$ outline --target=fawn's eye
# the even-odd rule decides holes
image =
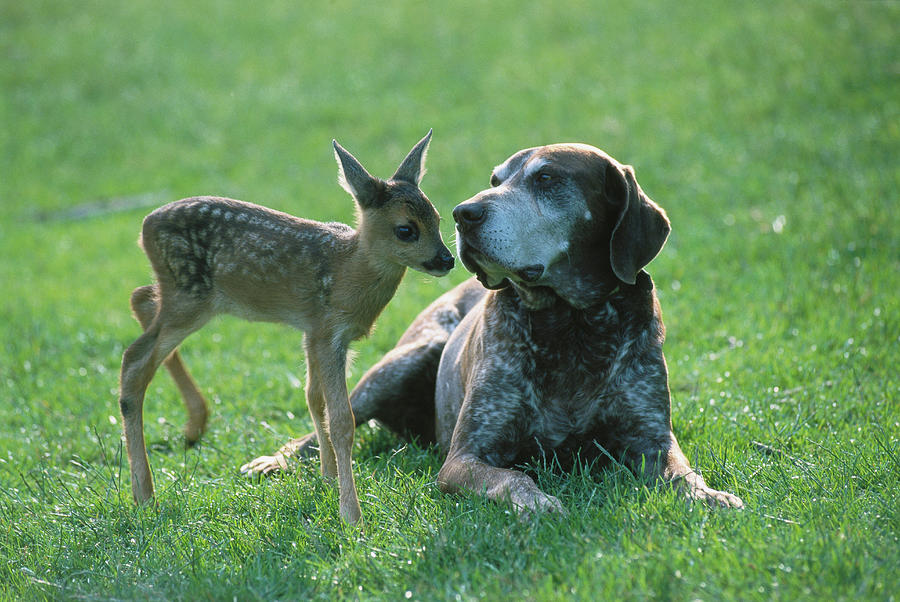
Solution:
[[[492,174],[490,179],[490,183],[491,187],[495,187],[499,185],[500,184],[500,180],[498,176],[496,174]]]
[[[395,227],[394,231],[397,238],[404,242],[414,242],[418,240],[419,234],[418,228],[413,224],[403,224]]]

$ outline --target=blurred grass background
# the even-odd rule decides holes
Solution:
[[[480,598],[888,598],[898,578],[898,501],[900,220],[898,213],[900,130],[900,5],[892,2],[747,3],[537,2],[371,3],[337,0],[330,2],[0,2],[0,584],[5,597],[223,598],[346,597]],[[521,525],[501,507],[440,495],[431,481],[441,462],[434,452],[404,445],[380,429],[361,428],[356,460],[367,525],[362,534],[346,531],[336,518],[336,497],[308,465],[295,477],[247,484],[235,467],[310,429],[303,398],[300,335],[275,326],[220,319],[186,341],[184,356],[214,405],[209,431],[200,450],[181,452],[182,407],[166,376],[153,381],[144,416],[160,498],[158,509],[132,509],[116,401],[120,353],[139,333],[127,310],[130,290],[149,281],[149,266],[135,243],[143,215],[164,202],[201,193],[231,196],[319,220],[352,221],[352,201],[338,188],[330,141],[335,137],[377,175],[389,176],[411,145],[432,126],[435,131],[423,188],[444,216],[445,239],[452,236],[450,209],[487,185],[491,167],[522,147],[561,141],[586,141],[635,166],[643,189],[668,211],[675,232],[651,267],[665,312],[676,432],[693,463],[714,485],[742,495],[749,510],[736,516],[690,509],[663,491],[647,491],[619,472],[542,475],[542,487],[561,497],[571,516]],[[467,276],[461,268],[441,280],[410,273],[369,340],[359,343],[351,384],[391,346],[422,306]]]

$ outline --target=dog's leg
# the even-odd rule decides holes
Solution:
[[[653,451],[636,454],[626,453],[626,461],[635,473],[640,474],[643,468],[643,473],[651,478],[658,479],[670,484],[689,499],[703,502],[712,507],[742,508],[744,505],[741,499],[733,494],[713,489],[707,485],[703,477],[691,468],[674,435],[670,431],[669,441],[654,453]]]
[[[289,458],[306,459],[318,455],[318,438],[315,431],[302,437],[291,439],[283,445],[271,456],[261,456],[241,466],[240,471],[248,476],[261,475],[267,475],[276,471],[288,471],[289,467],[287,462]]]
[[[198,442],[205,428],[208,416],[208,404],[184,364],[177,349],[164,360],[164,365],[173,379],[181,395],[188,412],[188,419],[184,432],[186,446],[192,446]],[[136,288],[133,292],[131,298],[131,304],[134,314],[144,330],[148,329],[156,315],[158,306],[157,297],[157,288],[151,285]]]
[[[520,471],[495,467],[470,454],[451,452],[438,474],[437,481],[440,489],[445,493],[455,493],[466,490],[479,494],[496,501],[510,503],[521,513],[544,511],[565,512],[557,497],[542,492],[530,477]]]

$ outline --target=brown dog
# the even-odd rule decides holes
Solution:
[[[564,465],[576,457],[586,460],[601,457],[619,458],[635,472],[673,484],[688,497],[714,506],[743,507],[737,496],[710,488],[690,467],[672,432],[667,370],[663,354],[664,326],[652,281],[643,268],[659,253],[671,229],[665,213],[642,192],[631,169],[593,147],[576,143],[531,148],[516,153],[492,172],[491,187],[455,208],[460,258],[482,285],[471,279],[437,300],[416,319],[392,351],[364,376],[350,397],[358,423],[374,418],[425,443],[436,441],[446,458],[437,480],[443,492],[467,490],[512,503],[518,510],[561,509],[560,501],[540,490],[528,475],[512,467],[538,456],[553,456]],[[265,472],[286,466],[285,458],[293,454],[308,454],[316,435],[290,441],[276,455],[262,457],[244,466],[246,472]]]

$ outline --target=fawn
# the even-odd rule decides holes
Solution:
[[[350,342],[367,335],[378,315],[393,296],[407,267],[437,276],[446,275],[455,261],[440,237],[438,213],[420,187],[431,131],[412,149],[388,181],[370,175],[354,157],[333,140],[340,185],[356,200],[357,229],[338,223],[320,223],[237,200],[200,196],[173,202],[150,213],[143,221],[140,242],[154,270],[157,283],[133,290],[130,304],[144,331],[123,354],[120,403],[135,502],[142,503],[153,497],[153,485],[143,434],[143,405],[146,389],[160,364],[165,364],[187,407],[186,443],[193,445],[205,429],[208,413],[206,401],[186,369],[177,350],[180,343],[216,315],[226,313],[250,320],[284,323],[303,331],[307,368],[306,400],[318,436],[322,475],[339,480],[341,518],[352,523],[361,517],[351,466],[354,420],[346,386],[346,356]]]

